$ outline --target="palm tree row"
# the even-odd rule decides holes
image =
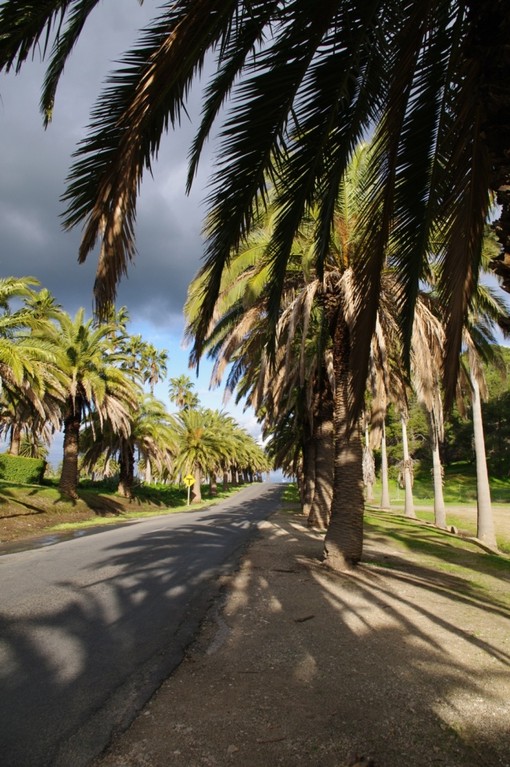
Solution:
[[[115,463],[119,471],[118,493],[131,498],[136,472],[136,458],[143,465],[145,480],[150,482],[153,476],[172,478],[188,465],[192,449],[184,427],[184,412],[173,417],[153,394],[154,385],[166,372],[167,353],[126,332],[128,317],[125,309],[101,325],[85,319],[83,309],[71,317],[59,307],[46,289],[36,290],[38,283],[34,278],[6,278],[0,281],[0,372],[1,387],[0,408],[0,434],[9,440],[9,454],[20,455],[22,439],[30,437],[33,447],[41,442],[49,446],[54,431],[63,430],[63,459],[59,488],[66,497],[77,498],[80,468],[91,471],[102,465],[105,469]],[[200,486],[200,473],[211,476],[223,466],[236,464],[253,473],[269,469],[267,458],[254,440],[225,415],[199,409],[196,396],[191,410],[186,415],[209,424],[208,428],[215,436],[215,442],[207,441],[206,433],[197,436],[195,445],[201,456],[192,463]],[[15,310],[10,309],[13,301],[21,305]],[[149,386],[150,394],[143,391],[143,382]]]
[[[311,217],[305,219],[295,240],[284,283],[279,317],[274,336],[267,328],[268,301],[267,276],[270,266],[270,248],[275,212],[272,208],[252,229],[242,249],[232,254],[228,270],[224,272],[210,330],[204,344],[215,363],[212,383],[219,383],[228,363],[232,364],[226,383],[227,390],[237,390],[255,409],[270,440],[268,449],[277,464],[299,479],[303,508],[311,524],[326,528],[325,557],[333,567],[344,569],[358,562],[362,553],[363,483],[364,455],[360,437],[361,420],[350,421],[349,397],[352,390],[352,360],[353,270],[350,262],[360,235],[360,216],[370,149],[366,145],[358,149],[340,187],[329,254],[321,280],[315,273],[310,253],[313,248]],[[382,278],[380,306],[371,345],[370,368],[371,389],[365,408],[365,422],[372,424],[372,442],[379,444],[388,403],[394,403],[401,413],[404,449],[403,476],[406,489],[405,515],[415,517],[412,501],[411,459],[405,446],[409,388],[413,386],[429,417],[435,474],[435,517],[437,526],[446,527],[439,448],[443,433],[443,394],[440,365],[445,343],[445,333],[432,283],[427,291],[422,288],[416,302],[410,361],[410,378],[401,363],[403,342],[394,303],[400,286],[390,258]],[[186,308],[189,336],[197,332],[203,283],[209,277],[204,267],[190,287]],[[486,289],[479,286],[473,306],[484,304],[486,325],[507,315],[505,304],[492,295],[489,302]],[[487,543],[496,544],[491,534],[481,536]]]
[[[356,262],[356,297],[351,327],[356,358],[354,404],[360,410],[379,304],[381,280],[390,239],[394,241],[399,290],[394,300],[406,357],[410,352],[414,311],[420,283],[428,269],[427,245],[433,233],[440,258],[439,290],[446,333],[443,375],[448,395],[453,398],[464,322],[477,281],[484,226],[493,192],[502,210],[496,229],[502,247],[494,266],[507,279],[510,247],[510,128],[505,116],[510,100],[507,41],[510,36],[510,20],[505,3],[488,0],[435,0],[426,3],[403,0],[336,0],[325,7],[302,0],[226,0],[177,0],[160,8],[131,51],[127,51],[93,110],[89,135],[80,143],[65,195],[68,226],[85,225],[79,258],[83,261],[101,240],[95,295],[103,310],[112,301],[118,281],[135,254],[134,231],[137,197],[145,170],[150,169],[167,126],[179,124],[192,83],[199,75],[209,51],[216,61],[205,90],[202,118],[190,151],[189,185],[193,180],[204,144],[222,114],[217,171],[212,179],[206,260],[207,277],[195,340],[198,353],[203,347],[226,265],[267,198],[269,178],[274,186],[278,213],[271,243],[268,321],[275,329],[288,261],[304,214],[316,208],[313,261],[320,276],[329,257],[329,240],[340,183],[358,142],[371,131],[375,137],[370,173],[375,180],[362,212],[367,225],[361,246],[364,257]],[[20,69],[40,45],[49,62],[41,100],[45,124],[51,120],[56,91],[66,63],[97,1],[55,0],[34,7],[32,0],[5,0],[0,9],[0,70]]]
[[[65,194],[67,226],[84,225],[79,259],[83,262],[99,240],[100,251],[95,292],[99,313],[104,314],[135,251],[134,229],[137,197],[145,170],[150,169],[167,126],[179,124],[190,88],[210,51],[216,62],[205,90],[202,119],[191,148],[188,186],[192,183],[205,141],[223,114],[218,161],[210,190],[204,267],[193,300],[190,323],[195,362],[206,348],[219,358],[234,362],[227,385],[247,393],[276,440],[275,452],[282,456],[284,434],[301,442],[300,450],[288,449],[289,461],[316,465],[312,489],[309,469],[304,471],[303,497],[312,504],[315,493],[332,484],[331,504],[318,510],[328,521],[325,552],[332,567],[350,567],[362,557],[363,453],[359,419],[366,406],[367,381],[373,378],[378,397],[372,408],[376,434],[384,425],[384,406],[399,390],[403,429],[406,425],[406,393],[421,357],[414,352],[412,339],[432,340],[434,335],[417,328],[422,286],[434,277],[435,311],[443,332],[438,363],[447,404],[453,400],[458,381],[464,329],[476,297],[485,223],[494,194],[502,213],[495,227],[501,248],[492,266],[507,280],[510,248],[510,126],[505,118],[510,102],[508,51],[510,20],[505,3],[486,0],[336,0],[327,4],[293,0],[177,0],[162,7],[111,77],[94,110],[89,135],[80,143]],[[0,69],[20,68],[43,39],[50,59],[41,102],[46,124],[50,119],[57,86],[66,62],[96,1],[56,0],[37,7],[30,0],[5,0],[0,10]],[[266,211],[271,214],[270,236],[262,258],[249,269],[247,299],[224,298],[244,282],[243,268],[234,276],[231,265]],[[370,156],[361,159],[363,180],[352,197],[346,189],[360,139],[374,134]],[[317,462],[319,432],[328,440],[327,420],[332,421],[333,461]],[[440,436],[439,403],[429,398],[423,377],[422,395]]]

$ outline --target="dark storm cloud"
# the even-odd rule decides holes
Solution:
[[[89,28],[68,65],[57,98],[53,122],[45,132],[38,107],[44,68],[38,61],[28,62],[19,76],[0,76],[0,275],[32,275],[53,292],[57,300],[72,314],[81,306],[91,312],[96,256],[91,253],[85,265],[77,265],[80,231],[64,232],[61,226],[62,205],[60,201],[75,145],[83,135],[101,83],[112,68],[111,63],[136,38],[136,31],[154,12],[155,5],[117,0],[100,6],[90,20]],[[117,305],[126,305],[133,320],[140,319],[171,328],[179,324],[187,286],[199,266],[202,249],[200,233],[204,210],[200,205],[203,183],[199,180],[191,197],[185,198],[185,163],[193,128],[186,123],[180,130],[163,138],[160,154],[154,166],[155,177],[144,180],[138,208],[136,232],[138,256],[119,287]],[[196,93],[190,111],[198,114],[200,97]]]

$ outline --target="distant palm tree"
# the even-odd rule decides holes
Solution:
[[[84,321],[84,309],[80,309],[73,319],[65,314],[61,316],[58,327],[54,326],[50,336],[51,341],[58,347],[58,361],[61,372],[61,382],[66,388],[63,419],[64,428],[63,461],[59,487],[62,493],[72,498],[77,498],[78,476],[78,462],[80,431],[84,415],[94,409],[101,424],[108,421],[112,429],[127,436],[130,429],[130,410],[136,407],[138,389],[135,383],[120,367],[123,357],[113,348],[112,339],[116,328],[110,324],[94,325],[92,320]]]
[[[177,433],[174,419],[168,413],[163,403],[153,397],[153,395],[140,393],[137,405],[130,410],[130,427],[127,436],[123,431],[114,432],[108,420],[101,425],[95,411],[92,415],[82,437],[83,464],[86,469],[92,470],[99,461],[108,463],[113,460],[119,467],[118,494],[128,498],[132,498],[135,473],[135,454],[144,462],[146,474],[145,481],[150,482],[150,472],[154,469],[160,474],[172,471],[177,449]]]
[[[59,429],[61,413],[60,409],[61,403],[55,392],[48,388],[47,392],[41,397],[36,397],[28,384],[25,395],[23,386],[19,389],[11,389],[5,386],[0,395],[0,434],[7,437],[9,441],[8,453],[12,455],[22,455],[22,444],[41,445],[49,446],[54,432]],[[59,397],[63,391],[57,382]]]
[[[183,474],[193,475],[195,479],[192,489],[191,499],[192,503],[199,503],[202,499],[201,487],[202,481],[212,469],[217,467],[225,455],[225,444],[222,436],[214,427],[214,422],[211,418],[209,411],[200,409],[182,408],[176,419],[176,424],[178,451],[176,462],[176,469]]]
[[[199,401],[198,395],[193,391],[194,385],[190,378],[183,374],[178,377],[170,378],[169,387],[169,396],[171,401],[175,403],[180,410],[186,410],[195,409],[198,407]]]
[[[154,345],[143,340],[142,336],[138,334],[136,335],[124,335],[120,342],[120,346],[126,358],[126,369],[135,369],[145,383],[149,383],[150,393],[154,394],[155,385],[166,376],[167,368],[168,352],[165,350],[158,350]]]
[[[413,349],[411,359],[412,385],[419,401],[425,408],[428,418],[432,453],[434,498],[434,519],[436,527],[446,528],[446,509],[443,493],[443,470],[440,455],[440,445],[444,438],[444,413],[440,369],[440,362],[445,341],[443,326],[434,312],[434,304],[423,292],[417,303],[413,331]]]

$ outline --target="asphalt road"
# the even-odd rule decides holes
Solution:
[[[193,637],[212,599],[218,594],[217,575],[233,569],[259,522],[276,509],[282,486],[263,483],[247,487],[228,500],[207,510],[169,515],[126,524],[38,548],[0,556],[0,765],[9,767],[84,767],[107,745],[114,730],[125,726],[181,660],[186,646]]]

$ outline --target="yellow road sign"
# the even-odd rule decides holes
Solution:
[[[183,479],[184,482],[186,486],[190,487],[194,484],[195,480],[194,476],[190,474],[187,474]]]

